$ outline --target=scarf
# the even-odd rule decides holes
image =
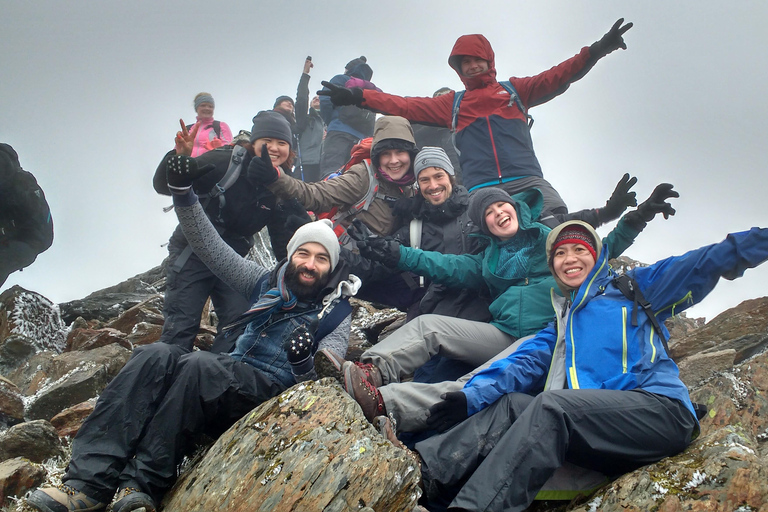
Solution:
[[[224,329],[229,330],[244,323],[249,323],[259,318],[266,318],[270,316],[278,310],[286,311],[294,308],[297,302],[297,297],[285,286],[285,273],[289,262],[285,262],[278,272],[276,286],[261,295],[257,301],[233,323]]]

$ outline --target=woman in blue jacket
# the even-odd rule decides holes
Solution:
[[[428,499],[453,497],[450,510],[524,510],[554,471],[566,462],[614,476],[683,451],[700,430],[688,393],[650,318],[640,309],[635,326],[632,321],[633,304],[616,286],[615,275],[607,264],[608,249],[590,226],[577,220],[557,226],[547,237],[547,261],[564,298],[551,294],[557,320],[529,340],[524,341],[515,352],[475,375],[461,391],[446,394],[445,400],[431,408],[428,423],[441,431],[469,417],[452,430],[415,445],[423,460],[423,476]],[[701,301],[722,277],[733,279],[768,259],[768,229],[755,228],[730,235],[723,241],[628,272],[653,308],[664,336],[668,336],[663,320]]]

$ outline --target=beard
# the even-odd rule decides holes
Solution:
[[[289,262],[284,277],[287,288],[293,292],[297,298],[305,300],[314,298],[327,284],[329,280],[329,273],[327,272],[322,274],[315,270],[309,270],[304,266],[297,267],[293,262]],[[299,273],[311,274],[316,278],[313,284],[307,284],[300,281]]]

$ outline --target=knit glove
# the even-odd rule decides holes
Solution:
[[[637,183],[637,179],[626,173],[618,183],[615,189],[603,208],[598,209],[599,220],[602,224],[618,218],[629,206],[637,206],[636,195],[634,191],[630,192],[629,190],[633,185]]]
[[[313,355],[314,353],[314,338],[305,325],[300,325],[294,329],[287,339],[287,357],[292,369],[293,375],[302,375],[311,371],[314,367]]]
[[[467,405],[467,396],[461,391],[443,393],[441,396],[442,401],[429,408],[426,423],[429,429],[443,432],[458,423],[468,418]]]
[[[628,213],[623,217],[627,223],[640,230],[644,229],[647,223],[654,219],[657,214],[662,213],[666,219],[675,214],[676,210],[666,200],[670,198],[674,198],[679,197],[679,193],[673,190],[673,184],[663,183],[656,187],[649,198],[638,206],[637,209]]]
[[[279,172],[273,164],[268,152],[266,144],[263,144],[261,150],[261,154],[260,158],[255,157],[251,158],[247,171],[247,177],[257,183],[263,185],[267,185],[275,182],[279,176]]]
[[[195,159],[184,155],[175,154],[168,157],[166,161],[166,172],[168,187],[173,194],[184,194],[190,190],[194,180],[214,170],[215,166],[211,164],[199,167]]]
[[[365,258],[383,263],[386,267],[396,268],[400,260],[400,243],[395,239],[388,237],[381,237],[373,234],[363,222],[355,218],[347,229],[347,233],[355,240],[360,253]]]
[[[627,46],[622,37],[634,24],[630,22],[623,26],[624,18],[620,18],[601,39],[590,46],[590,56],[595,59],[599,59],[620,48],[626,50]]]
[[[326,81],[322,81],[321,83],[326,89],[317,92],[318,95],[323,96],[328,96],[333,104],[336,106],[344,106],[351,105],[360,106],[363,101],[363,90],[359,87],[348,88],[336,85]]]

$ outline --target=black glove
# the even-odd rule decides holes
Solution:
[[[633,185],[637,183],[637,178],[633,177],[626,173],[618,183],[610,198],[606,203],[604,207],[598,210],[599,219],[602,224],[618,218],[629,206],[637,206],[636,193],[628,191]]]
[[[627,47],[622,36],[626,32],[634,25],[630,22],[623,26],[624,18],[620,18],[601,39],[590,46],[590,56],[595,59],[599,59],[620,48],[627,50]]]
[[[198,167],[197,161],[193,158],[183,155],[170,155],[166,161],[166,170],[168,186],[172,193],[182,194],[188,191],[191,187],[194,180],[208,173],[215,169],[215,165],[209,164],[202,167]]]
[[[320,83],[327,88],[316,92],[319,96],[328,96],[333,104],[336,106],[344,106],[351,105],[360,106],[363,101],[363,89],[358,87],[348,88],[325,81]]]
[[[300,325],[294,329],[287,339],[287,358],[292,367],[292,373],[296,375],[302,375],[311,371],[314,367],[313,355],[314,353],[314,338],[305,325]]]
[[[679,193],[673,190],[673,184],[663,183],[656,187],[649,198],[638,206],[637,209],[628,213],[624,217],[625,221],[630,224],[639,229],[643,229],[648,221],[649,223],[657,214],[662,213],[666,219],[675,214],[676,210],[666,200],[670,198],[679,197]]]
[[[460,391],[446,393],[441,395],[442,402],[436,404],[429,408],[426,423],[429,428],[439,432],[443,432],[458,423],[468,418],[466,395]]]
[[[360,253],[364,257],[371,260],[380,262],[389,267],[396,268],[400,260],[400,243],[389,237],[381,237],[373,234],[361,220],[356,218],[347,229],[347,233],[355,240]]]
[[[292,234],[300,227],[312,221],[312,219],[306,209],[301,205],[297,199],[294,198],[280,201],[277,205],[277,211],[279,216],[285,219],[284,225],[287,231]]]
[[[279,172],[275,167],[269,155],[266,144],[263,144],[261,150],[261,155],[258,159],[255,155],[250,161],[247,172],[247,177],[255,182],[259,184],[266,185],[270,184],[276,181],[279,176]]]

